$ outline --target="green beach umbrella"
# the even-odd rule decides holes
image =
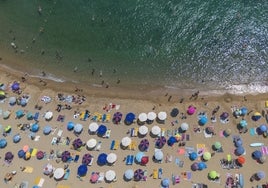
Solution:
[[[217,142],[214,143],[214,146],[216,150],[218,150],[222,147],[221,143],[217,141]]]
[[[203,159],[207,161],[211,159],[211,153],[209,152],[204,152],[203,157]]]
[[[5,98],[5,92],[4,91],[0,91],[0,100],[6,99]]]
[[[212,170],[213,171],[210,171],[208,176],[210,177],[208,178],[215,179],[218,177],[219,177],[219,175],[216,171]]]

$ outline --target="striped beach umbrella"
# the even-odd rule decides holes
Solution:
[[[82,164],[88,165],[89,164],[90,164],[93,158],[93,156],[91,154],[88,153],[84,154],[84,155],[82,159]]]

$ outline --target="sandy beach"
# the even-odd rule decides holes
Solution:
[[[6,86],[4,91],[6,98],[0,103],[1,115],[1,133],[5,133],[5,128],[10,124],[11,130],[6,134],[2,134],[0,138],[7,140],[7,146],[1,149],[0,159],[2,164],[0,187],[15,187],[24,181],[28,182],[28,188],[40,183],[41,178],[44,182],[39,185],[45,188],[60,187],[127,187],[161,187],[161,181],[165,178],[169,179],[170,187],[191,187],[196,183],[203,183],[211,187],[225,187],[227,175],[243,174],[244,180],[244,187],[255,187],[266,183],[266,178],[250,181],[251,176],[260,171],[267,173],[267,161],[261,164],[252,158],[252,153],[256,150],[262,151],[262,147],[250,147],[250,143],[262,143],[268,147],[268,141],[263,135],[253,134],[252,130],[263,124],[267,126],[267,122],[264,116],[266,112],[265,103],[268,98],[267,94],[237,96],[226,94],[219,96],[208,96],[204,93],[200,93],[196,96],[191,97],[192,93],[180,93],[170,90],[162,90],[148,91],[144,89],[135,92],[130,88],[127,93],[119,88],[93,87],[71,83],[65,83],[54,82],[45,78],[35,78],[6,68],[0,67],[0,82]],[[190,126],[184,133],[187,137],[177,142],[172,147],[165,144],[161,150],[164,156],[162,162],[155,162],[153,158],[155,150],[155,142],[157,138],[150,135],[151,128],[157,124],[161,129],[161,133],[167,139],[171,136],[175,136],[175,132],[180,128],[182,123],[186,123]],[[150,131],[144,136],[130,135],[132,128],[138,128],[142,126],[135,122],[130,125],[125,125],[124,120],[128,112],[133,112],[137,119],[140,113],[158,112],[166,112],[167,117],[161,124],[155,120],[151,124],[143,123]],[[220,159],[226,159],[228,154],[234,159],[239,158],[235,153],[236,148],[233,141],[233,136],[239,136],[243,141],[243,146],[245,150],[242,155],[246,160],[242,167],[233,169],[223,169],[220,163]],[[145,138],[149,140],[149,149],[143,153],[150,158],[146,165],[137,164],[127,165],[125,159],[128,155],[136,155],[139,151],[139,142]],[[191,162],[188,155],[190,150],[198,152],[199,146],[205,150],[212,153],[211,159],[205,162],[207,169],[192,171],[190,166],[195,162],[202,162],[202,156]],[[55,168],[64,168],[68,163],[70,174],[67,180],[57,180],[44,174],[44,168],[49,163]],[[94,184],[90,182],[91,172],[105,172],[113,169],[116,173],[116,181],[108,182],[104,180]],[[91,137],[102,143],[98,149],[89,150],[85,147],[81,147],[78,151],[73,149],[72,142],[79,137],[85,144]],[[28,160],[18,157],[18,153],[26,144],[31,149],[47,153],[43,159],[39,160],[34,155]],[[111,131],[108,138],[104,138],[97,135],[88,133],[88,127],[93,121],[100,125],[104,125]],[[85,153],[89,153],[95,158],[89,167],[87,174],[82,177],[77,177],[77,170],[82,162],[82,158]],[[147,171],[147,176],[144,180],[136,181],[132,180],[124,181],[124,172],[129,169],[135,170],[140,169]],[[28,112],[34,113],[39,112],[38,124],[40,129],[33,136],[31,129],[22,130],[20,124],[34,124],[35,120],[27,120],[26,116]],[[116,162],[112,165],[105,165],[101,166],[96,163],[100,153],[114,153],[118,156]],[[136,144],[131,148],[124,149],[120,147],[110,150],[112,140],[119,141],[126,136],[130,137]],[[67,163],[50,154],[52,149],[55,153],[59,151],[69,151],[73,159],[76,154],[80,156],[77,162],[71,160]],[[28,101],[26,106],[15,104],[10,106],[9,101],[10,97],[18,97],[28,96]],[[81,134],[77,135],[67,129],[67,125],[70,121],[84,126]],[[249,112],[243,117],[233,117],[233,110],[242,108],[246,107]],[[220,176],[218,181],[208,180],[208,173],[213,170],[217,171]],[[115,112],[121,112],[123,116],[120,124],[114,124],[112,120]],[[242,119],[246,120],[248,131],[240,132],[237,127]],[[96,113],[107,115],[112,118],[98,121],[93,118]],[[10,151],[14,153],[14,157],[10,163],[5,162],[5,153]],[[87,110],[89,111],[89,117],[85,119],[76,118],[73,114],[81,114]],[[222,152],[215,151],[211,148],[215,142],[220,142],[222,146]],[[19,82],[20,92],[13,92],[11,86],[14,81]],[[154,169],[162,168],[162,177],[153,178]],[[47,135],[42,134],[45,125],[50,125],[53,130]],[[202,126],[198,124],[201,115],[206,116],[208,121]],[[253,122],[252,117],[256,111],[262,114],[259,120]],[[10,181],[4,181],[5,175],[16,170]],[[187,110],[190,105],[195,106],[195,112],[191,115],[187,114]],[[180,111],[176,117],[171,117],[170,113],[174,107]],[[59,93],[64,97],[70,96],[74,100],[67,102],[59,98]],[[47,121],[44,116],[49,111],[54,112],[51,120]],[[21,135],[21,140],[17,143],[12,142],[15,134]],[[172,183],[172,175],[178,176],[179,182],[174,185]],[[17,110],[23,110],[24,116],[16,119]],[[4,111],[11,111],[10,117],[4,120],[3,116]],[[220,116],[225,112],[230,115],[222,122]],[[61,137],[59,143],[52,144],[53,137]],[[231,134],[227,137],[222,134],[227,129],[231,129]],[[214,134],[205,134],[207,127],[211,127]],[[218,111],[214,113],[216,122],[211,120],[213,111],[219,106]],[[21,170],[22,166],[33,170],[26,171]],[[66,144],[66,138],[70,139],[70,144]],[[49,102],[45,100],[44,96],[50,98]],[[59,104],[63,108],[57,110]],[[65,118],[59,120],[59,115]],[[66,109],[69,105],[72,109]],[[268,151],[262,155],[268,155]]]

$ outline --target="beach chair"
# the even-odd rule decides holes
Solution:
[[[57,141],[57,137],[53,137],[51,141],[51,144],[54,145],[55,145]]]
[[[111,129],[107,129],[106,134],[105,132],[104,138],[110,138],[111,133]]]
[[[57,135],[59,137],[61,137],[63,133],[63,130],[61,129],[59,129]]]
[[[111,120],[111,114],[106,114],[106,122],[110,122]]]
[[[161,131],[160,136],[165,136],[165,132],[166,132],[165,128],[161,128]]]
[[[115,141],[114,150],[117,150],[119,148],[120,142],[117,140]]]
[[[158,179],[162,179],[163,171],[162,167],[161,169],[160,167],[158,170]]]
[[[68,179],[70,175],[70,169],[67,169],[65,173],[63,178],[64,180],[68,180]]]
[[[134,155],[128,155],[126,158],[126,165],[132,165],[134,161]]]
[[[99,141],[96,146],[95,149],[96,151],[100,151],[102,143],[103,142]]]
[[[110,147],[110,150],[114,150],[115,142],[115,140],[112,140]]]
[[[94,158],[93,156],[89,164],[88,165],[88,166],[92,166],[94,159]]]
[[[142,180],[145,181],[147,181],[148,173],[148,171],[146,170],[143,171],[143,176]]]
[[[80,155],[76,154],[74,160],[74,162],[78,162]]]
[[[100,183],[104,181],[104,174],[105,176],[104,172],[100,172],[99,175],[98,181],[96,182]]]
[[[178,184],[176,183],[180,183],[180,176],[178,175],[173,175],[172,173],[172,181],[173,185]]]
[[[37,121],[38,121],[39,117],[39,112],[36,112],[33,117],[34,120]]]
[[[137,146],[137,142],[133,140],[132,142],[131,140],[131,143],[128,147],[128,149],[132,150],[136,150]]]
[[[153,171],[152,175],[153,179],[158,179],[158,170],[157,169],[153,169]]]

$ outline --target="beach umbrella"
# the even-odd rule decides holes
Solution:
[[[253,122],[254,121],[258,121],[261,117],[261,114],[259,112],[255,112],[252,117]]]
[[[168,178],[164,178],[161,182],[161,183],[164,188],[168,188],[170,184],[170,182]]]
[[[71,131],[72,130],[74,129],[75,123],[70,121],[70,122],[67,123],[67,130]]]
[[[158,116],[157,116],[160,121],[162,121],[166,120],[167,116],[167,113],[163,111],[162,111],[158,113]]]
[[[239,124],[242,128],[246,127],[248,124],[246,120],[241,120]]]
[[[0,100],[1,100],[5,99],[6,95],[5,97],[5,92],[4,91],[0,91]]]
[[[88,149],[92,149],[96,146],[97,142],[97,140],[93,138],[92,138],[88,140],[86,144],[88,148]]]
[[[187,131],[189,129],[189,125],[188,124],[184,122],[185,123],[182,123],[180,127],[182,131]]]
[[[264,179],[266,175],[264,171],[260,171],[256,173],[256,176],[258,180],[263,179]]]
[[[147,139],[143,139],[140,141],[139,148],[141,151],[145,151],[148,150],[149,146],[149,140]]]
[[[144,125],[143,125],[139,127],[139,131],[138,129],[140,135],[146,135],[148,132],[148,127],[147,127]]]
[[[109,164],[111,164],[115,163],[117,159],[117,155],[114,153],[110,153],[107,155],[107,159],[106,159]]]
[[[257,130],[259,134],[263,134],[263,133],[267,132],[267,126],[264,124],[260,125],[257,129]]]
[[[74,140],[72,144],[74,148],[75,149],[76,149],[80,148],[83,144],[82,140],[79,138],[78,138]]]
[[[141,159],[140,165],[141,164],[142,165],[146,165],[149,161],[149,157],[147,156],[143,156]]]
[[[74,128],[74,132],[79,134],[80,133],[81,133],[83,129],[83,125],[78,123],[79,124],[75,124]]]
[[[160,150],[156,150],[154,154],[154,158],[158,161],[161,161],[163,159],[164,155],[162,151]]]
[[[262,156],[259,160],[258,159],[259,163],[263,164],[266,160],[266,158],[263,154]]]
[[[23,98],[22,98],[20,102],[20,105],[24,107],[25,106],[27,105],[27,99]]]
[[[97,134],[102,137],[104,134],[105,136],[106,130],[107,132],[107,127],[104,125],[100,125],[97,131]]]
[[[12,105],[16,104],[16,99],[17,101],[16,97],[10,97],[9,100],[9,104]]]
[[[89,124],[89,131],[93,133],[97,132],[97,131],[99,127],[99,125],[95,122],[93,122]]]
[[[40,150],[36,153],[36,156],[39,161],[40,160],[44,158],[44,152]]]
[[[148,120],[151,121],[155,120],[156,116],[156,113],[154,112],[149,112],[147,115]]]
[[[242,155],[242,153],[243,155],[245,151],[244,147],[240,146],[235,149],[235,154],[238,156]]]
[[[188,107],[187,112],[189,115],[193,115],[195,113],[196,109],[195,107],[191,105],[191,106]]]
[[[124,177],[128,180],[132,179],[134,176],[134,171],[131,169],[129,169],[124,172]]]
[[[83,164],[82,164],[78,167],[77,171],[77,175],[81,177],[81,176],[85,176],[86,175],[88,170],[87,165]]]
[[[98,173],[95,172],[91,174],[90,181],[92,183],[96,183],[98,181],[99,177]]]
[[[56,168],[53,174],[53,176],[55,180],[58,180],[62,179],[65,173],[64,169],[62,168]]]
[[[240,139],[236,139],[238,140],[234,140],[235,146],[235,147],[239,147],[243,145],[243,141]]]
[[[93,156],[91,154],[87,153],[85,155],[84,153],[82,160],[82,164],[88,165],[89,164],[90,164],[93,158]]]
[[[123,147],[126,147],[130,145],[132,141],[130,137],[124,137],[123,139],[122,137],[121,143]]]
[[[202,158],[203,156],[203,159],[207,161],[211,159],[211,153],[209,152],[204,152]]]
[[[11,113],[11,112],[7,110],[8,111],[4,111],[3,113],[3,117],[4,119],[8,119]]]
[[[52,119],[53,115],[53,112],[52,111],[48,111],[47,113],[46,111],[44,118],[45,116],[45,120],[47,120],[47,121]]]
[[[24,145],[23,147],[23,151],[26,152],[29,150],[29,146],[28,145]]]
[[[14,157],[13,153],[9,151],[10,152],[6,152],[5,155],[5,160],[8,160],[9,161],[13,159]]]
[[[191,170],[194,171],[198,170],[199,169],[198,164],[199,163],[195,162],[191,165]]]
[[[50,134],[51,130],[52,130],[51,126],[47,125],[43,127],[43,134],[46,135]]]
[[[239,156],[236,161],[237,161],[238,164],[243,165],[245,162],[245,158],[241,156]]]
[[[145,122],[147,119],[147,114],[145,113],[140,113],[138,117],[138,120],[141,122]]]
[[[43,173],[46,175],[48,175],[52,173],[53,171],[53,166],[49,163],[45,165],[43,169]]]
[[[37,132],[39,129],[39,125],[36,123],[35,123],[31,125],[31,129],[29,129],[33,132]]]
[[[214,132],[214,127],[210,126],[209,126],[205,128],[205,132],[208,134],[213,134]]]
[[[198,170],[202,170],[206,168],[207,168],[207,167],[206,163],[202,162],[199,162],[198,165]]]
[[[202,116],[199,120],[198,122],[200,126],[201,125],[202,126],[206,124],[208,120],[206,116]]]
[[[159,126],[155,125],[151,128],[151,133],[156,136],[157,134],[158,136],[161,132],[161,128]]]
[[[195,161],[193,160],[197,159],[198,156],[196,152],[192,152],[190,153],[189,154],[189,158],[191,161]]]
[[[131,112],[127,114],[125,118],[125,124],[129,125],[133,123],[136,117],[134,113]]]
[[[20,84],[19,83],[15,81],[11,86],[11,89],[14,91],[18,91],[20,88]]]
[[[135,170],[134,174],[134,178],[136,181],[140,181],[143,177],[144,175],[144,171],[142,169],[139,169]]]
[[[246,107],[242,107],[240,110],[241,114],[241,116],[245,116],[248,112],[248,109]]]
[[[67,162],[71,157],[71,153],[68,151],[64,151],[62,154],[61,158],[63,162]]]
[[[29,160],[31,158],[31,154],[28,150],[25,154],[24,158],[25,160]]]
[[[233,113],[233,114],[235,117],[239,117],[241,114],[241,110],[240,109],[236,109]]]
[[[109,170],[107,171],[106,171],[105,175],[105,179],[108,181],[112,181],[116,178],[116,174],[114,170]]]
[[[168,140],[167,142],[169,146],[173,146],[174,144],[175,142],[176,144],[177,140],[174,136],[171,136]]]
[[[216,171],[212,170],[213,171],[210,171],[208,176],[210,177],[208,178],[215,179],[218,177],[219,177],[219,175]]]
[[[26,116],[27,120],[32,120],[33,118],[33,114],[30,112],[28,112]]]
[[[223,131],[223,135],[226,137],[230,136],[231,134],[231,129],[226,129]]]
[[[24,111],[23,110],[19,110],[17,111],[16,112],[16,118],[20,118],[24,115]]]
[[[171,117],[176,117],[179,113],[179,112],[178,108],[173,108],[171,112],[170,113]]]
[[[26,153],[22,150],[19,150],[18,153],[18,157],[20,158],[24,158],[25,154]]]
[[[252,158],[256,160],[259,160],[262,156],[262,152],[258,150],[255,150],[252,154]]]
[[[213,145],[216,150],[218,150],[222,148],[222,147],[221,143],[217,141],[218,142],[213,143],[215,144]]]
[[[13,141],[14,143],[18,143],[21,139],[21,138],[20,134],[17,134],[13,136]]]
[[[102,166],[106,164],[107,162],[107,154],[103,153],[101,153],[98,157],[97,164],[98,162],[98,165]]]
[[[163,136],[162,136],[158,138],[157,139],[155,143],[156,147],[158,148],[162,148],[166,143],[166,138]]]
[[[0,148],[5,148],[7,146],[7,142],[6,139],[2,138],[1,140],[0,138]]]
[[[226,120],[229,116],[229,113],[225,112],[223,112],[220,116],[221,121],[222,120]]]
[[[113,118],[113,122],[116,124],[120,123],[123,115],[121,112],[116,112],[115,114],[114,112]]]
[[[9,124],[8,126],[5,127],[4,130],[5,133],[10,133],[12,128]]]
[[[142,152],[138,152],[135,157],[136,161],[139,163],[140,163],[142,158],[144,155],[144,153]]]

